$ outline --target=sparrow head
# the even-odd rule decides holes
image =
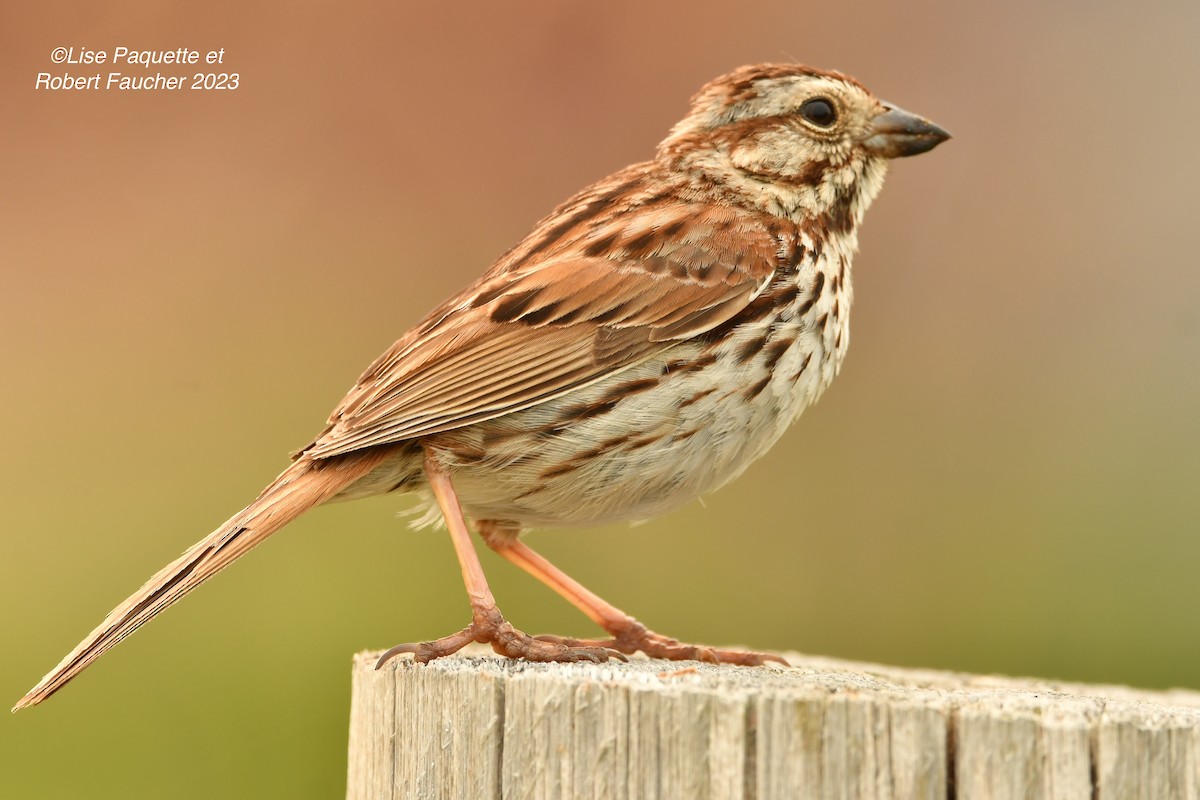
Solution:
[[[700,170],[788,215],[814,216],[828,213],[841,203],[856,221],[880,189],[889,159],[924,153],[950,137],[947,132],[927,120],[882,101],[852,77],[799,65],[767,65],[747,66],[707,83],[694,98],[691,110],[659,147],[659,157],[679,161],[681,166]]]

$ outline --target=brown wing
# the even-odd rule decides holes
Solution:
[[[578,246],[558,247],[543,261],[516,265],[501,263],[485,279],[440,307],[372,364],[331,416],[329,428],[304,452],[311,457],[323,458],[452,429],[533,406],[635,365],[679,341],[706,332],[733,317],[767,286],[775,272],[780,248],[777,238],[762,228],[755,235],[714,235],[713,211],[697,211],[691,216],[676,206],[693,230],[647,247],[646,232],[662,229],[662,213],[625,216],[591,228]],[[619,260],[587,254],[587,242],[605,236],[604,252],[627,255]],[[635,237],[642,243],[645,256],[630,256]],[[728,234],[730,225],[722,222],[721,233]]]

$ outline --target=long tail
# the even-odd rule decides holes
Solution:
[[[14,711],[40,703],[60,689],[104,653],[182,597],[304,512],[330,499],[392,455],[392,448],[375,448],[324,461],[314,461],[304,456],[296,461],[259,495],[257,499],[152,577],[135,593],[119,605],[66,657],[15,705]]]

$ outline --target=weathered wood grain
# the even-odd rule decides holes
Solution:
[[[506,661],[481,648],[422,666],[400,659],[375,672],[376,653],[359,654],[354,661],[348,792],[350,800],[393,798],[664,800],[886,799],[1027,800],[1200,800],[1200,692],[1161,692],[894,668],[786,654],[793,667],[741,668],[635,659],[629,664],[546,665]]]

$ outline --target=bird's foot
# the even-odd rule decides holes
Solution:
[[[694,660],[704,662],[756,666],[769,662],[774,662],[789,666],[785,659],[775,654],[752,651],[723,649],[706,646],[683,643],[675,639],[651,631],[635,619],[630,618],[607,629],[613,638],[607,640],[577,639],[546,635],[535,637],[540,641],[566,647],[602,648],[628,654],[640,651],[650,657],[671,660]]]
[[[433,641],[397,645],[384,653],[377,662],[376,670],[396,656],[405,653],[412,653],[416,662],[423,663],[452,654],[472,642],[489,643],[496,652],[510,658],[541,662],[603,662],[612,659],[626,661],[625,655],[617,649],[600,644],[583,644],[575,645],[536,638],[518,630],[505,620],[496,607],[476,609],[473,622],[461,631]]]

